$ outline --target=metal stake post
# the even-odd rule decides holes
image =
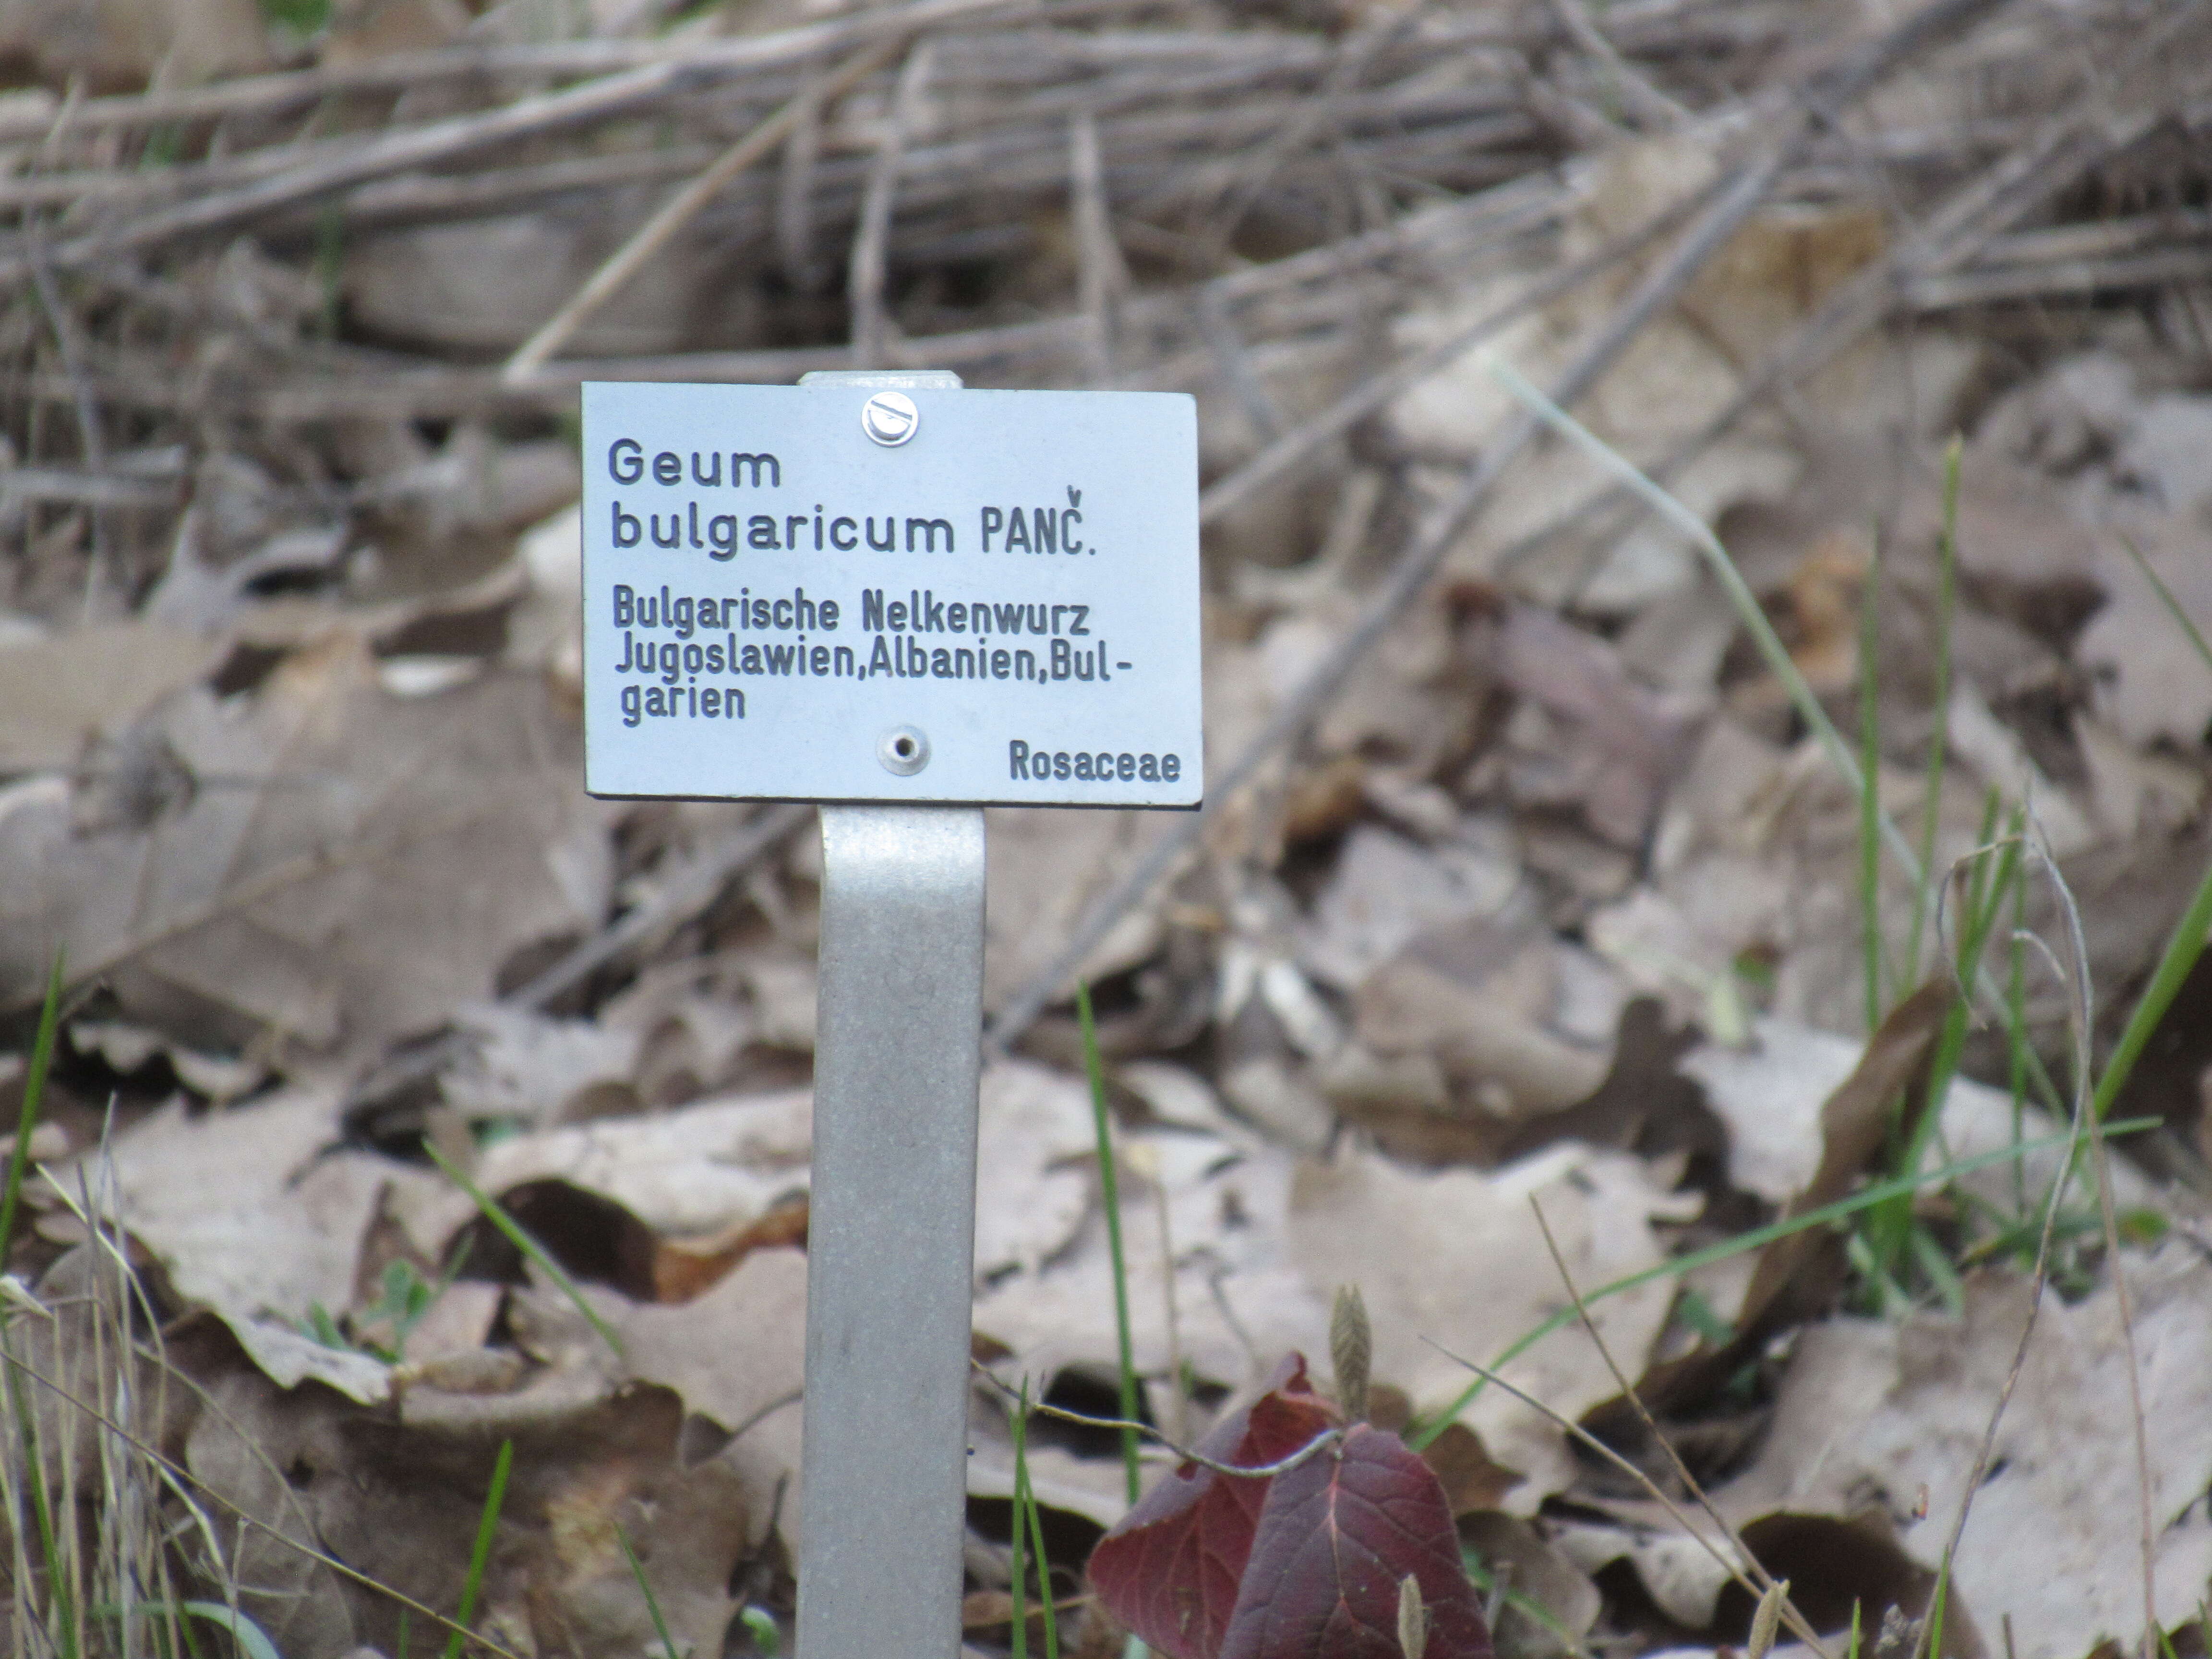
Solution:
[[[985,820],[975,806],[825,805],[809,1266],[798,1659],[955,1659],[960,1648],[985,882]],[[892,386],[958,385],[951,375],[836,375],[836,380]]]

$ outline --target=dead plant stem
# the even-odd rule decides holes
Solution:
[[[331,153],[258,180],[157,210],[119,226],[95,228],[55,246],[52,261],[58,270],[145,250],[179,237],[207,234],[397,173],[450,162],[485,149],[635,112],[674,93],[699,89],[766,64],[794,63],[888,34],[900,39],[953,21],[973,21],[1000,12],[1031,10],[1030,0],[916,0],[916,3],[738,42],[717,52],[697,52],[475,114],[334,144]],[[28,274],[26,255],[0,257],[0,285],[13,285]]]
[[[304,1543],[258,1517],[235,1502],[198,1482],[189,1471],[102,1410],[0,1345],[0,1360],[11,1374],[20,1372],[90,1420],[111,1432],[160,1469],[180,1489],[187,1487],[201,1492],[237,1519],[319,1565],[392,1601],[452,1632],[460,1632],[501,1659],[523,1658],[481,1633],[467,1631],[446,1616],[310,1544]],[[233,1431],[245,1437],[244,1428],[233,1425]]]
[[[2053,881],[2062,912],[2066,917],[2072,963],[2061,977],[2068,991],[2068,1022],[2073,1054],[2073,1103],[2065,1152],[2046,1200],[2030,1283],[2028,1308],[2018,1343],[1993,1407],[1942,1554],[1936,1589],[1948,1582],[1968,1518],[1993,1461],[1998,1429],[2024,1370],[2045,1291],[2059,1209],[2087,1137],[2102,1144],[2102,1127],[2092,1109],[2089,1042],[2093,1012],[2086,951],[2077,905],[2039,838],[2035,849],[2039,862]],[[2130,1323],[2127,1328],[2131,1398],[2135,1402],[2138,1469],[2148,1502],[2148,1473]],[[1933,1589],[1909,1659],[1922,1659],[1935,1593]],[[2124,1271],[2115,1249],[2109,1257],[2116,1283]],[[2146,1561],[2146,1595],[2154,1596],[2151,1565]],[[2155,1624],[2154,1609],[2147,1615],[2147,1624]]]
[[[1736,1530],[1720,1512],[1654,1418],[1611,1352],[1581,1294],[1535,1194],[1531,1193],[1529,1205],[1563,1287],[1566,1291],[1578,1319],[1624,1395],[1637,1413],[1649,1435],[1664,1453],[1686,1492],[1728,1540],[1758,1583],[1758,1595],[1763,1606],[1780,1583],[1765,1568]],[[1824,1659],[1828,1656],[1817,1632],[1787,1595],[1784,1585],[1779,1610],[1795,1633]]]
[[[1152,1425],[1133,1419],[1097,1417],[1048,1405],[1041,1401],[1030,1401],[1025,1406],[1027,1412],[1084,1426],[1139,1433],[1155,1440],[1179,1459],[1226,1475],[1260,1478],[1293,1470],[1343,1437],[1343,1431],[1333,1426],[1323,1431],[1286,1457],[1263,1465],[1241,1466],[1222,1462],[1178,1443]],[[1020,1405],[1024,1398],[979,1360],[971,1358],[971,1368],[1002,1394]]]
[[[920,117],[921,100],[930,71],[930,46],[923,40],[910,48],[896,83],[887,122],[868,173],[858,227],[851,247],[848,291],[853,367],[864,369],[884,367],[894,326],[886,312],[884,297],[889,230],[907,142]]]
[[[1749,1575],[1743,1562],[1731,1559],[1644,1470],[1580,1425],[1495,1370],[1458,1355],[1425,1335],[1421,1340],[1439,1354],[1475,1374],[1483,1382],[1498,1387],[1539,1413],[1564,1433],[1629,1477],[1650,1494],[1686,1536],[1692,1539],[1721,1567],[1730,1581],[1741,1587],[1755,1603],[1764,1595],[1764,1586]],[[1818,1644],[1817,1635],[1808,1637],[1794,1623],[1790,1628],[1826,1659],[1826,1650]]]

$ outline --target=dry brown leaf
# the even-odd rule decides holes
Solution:
[[[727,1431],[751,1423],[799,1389],[805,1352],[806,1256],[798,1249],[758,1250],[707,1292],[682,1307],[629,1306],[620,1310],[615,1319],[631,1376],[675,1389],[689,1410],[708,1417]]]
[[[237,1524],[230,1565],[240,1587],[239,1606],[286,1655],[303,1659],[343,1659],[354,1648],[358,1631],[342,1577],[297,1548],[323,1546],[314,1494],[287,1477],[315,1471],[311,1453],[329,1456],[349,1408],[337,1396],[309,1389],[286,1394],[264,1376],[241,1369],[204,1381],[208,1405],[185,1438],[183,1461],[194,1481],[210,1493],[222,1514],[250,1516],[259,1526]],[[417,1510],[409,1526],[414,1536],[428,1538],[452,1518]]]
[[[2141,1632],[2142,1580],[2136,1475],[2116,1293],[2109,1284],[2074,1306],[2046,1294],[2018,1388],[2001,1424],[1990,1473],[1978,1493],[1955,1562],[1956,1595],[1984,1631],[2008,1615],[2020,1659],[2076,1659],[2108,1637],[2129,1645]],[[1991,1273],[1970,1281],[1965,1320],[1921,1314],[1898,1326],[1844,1319],[1808,1329],[1798,1348],[1757,1465],[1715,1495],[1723,1511],[1740,1522],[1777,1509],[1882,1516],[1923,1568],[1936,1566],[2027,1313],[2027,1285],[2015,1275]],[[2212,1479],[2212,1424],[2201,1382],[2212,1361],[2212,1295],[2202,1262],[2177,1243],[2150,1258],[2123,1256],[2135,1297],[2136,1349],[2152,1444],[2153,1518],[2163,1629],[2193,1618],[2212,1563],[2212,1529],[2201,1500]]]
[[[1664,1252],[1651,1224],[1693,1216],[1700,1200],[1668,1194],[1639,1158],[1565,1144],[1491,1174],[1461,1169],[1420,1174],[1359,1152],[1301,1168],[1289,1218],[1292,1257],[1315,1283],[1357,1285],[1369,1308],[1375,1339],[1374,1376],[1403,1389],[1419,1413],[1441,1411],[1474,1377],[1431,1343],[1484,1364],[1552,1316],[1566,1295],[1529,1203],[1540,1203],[1580,1288],[1588,1290],[1658,1264]],[[1528,1514],[1575,1479],[1576,1462],[1555,1423],[1499,1389],[1486,1389],[1459,1418],[1476,1431],[1492,1459],[1524,1477],[1503,1500],[1513,1513]],[[1571,1419],[1618,1391],[1588,1333],[1571,1328],[1554,1333],[1504,1368],[1512,1381]],[[1656,1282],[1595,1304],[1592,1312],[1613,1353],[1632,1375],[1643,1367],[1664,1323],[1672,1289]]]
[[[1145,812],[998,809],[988,813],[988,886],[986,914],[985,1006],[994,1009],[1048,964],[1098,898],[1118,883],[1164,827],[1162,815]],[[1140,963],[1156,950],[1161,936],[1157,912],[1142,904],[1130,912],[1075,971],[1091,982]]]
[[[1095,1133],[1087,1086],[1079,1079],[1018,1060],[988,1066],[982,1077],[979,1102],[975,1272],[985,1282],[1012,1269],[1032,1273],[1070,1243],[1092,1207],[1091,1196],[1096,1182]]]
[[[806,1196],[797,1196],[779,1203],[757,1219],[739,1224],[705,1240],[658,1241],[653,1264],[653,1298],[663,1304],[690,1302],[716,1284],[757,1249],[805,1248],[811,1206]]]
[[[1431,1054],[1447,1075],[1468,1084],[1488,1115],[1508,1121],[1569,1105],[1589,1096],[1604,1079],[1605,1055],[1565,1042],[1543,1022],[1556,998],[1548,934],[1531,942],[1488,975],[1471,981],[1443,970],[1413,951],[1369,975],[1356,998],[1360,1037],[1379,1054]],[[1533,980],[1527,993],[1516,980]]]
[[[614,1200],[660,1236],[691,1238],[758,1222],[784,1197],[806,1190],[811,1146],[811,1093],[792,1091],[698,1103],[649,1117],[610,1119],[504,1139],[484,1149],[473,1174],[481,1187],[497,1196],[528,1183],[553,1181]],[[441,1257],[453,1234],[477,1216],[473,1201],[438,1176],[418,1174],[398,1177],[393,1209],[416,1249],[432,1260]]]
[[[2130,535],[2200,635],[2212,629],[2212,565],[2204,559],[2203,529],[2179,520],[2120,526],[2097,559],[2097,577],[2110,598],[2079,637],[2075,653],[2076,663],[2099,678],[2097,700],[2099,714],[2130,742],[2141,746],[2162,736],[2188,752],[2198,746],[2212,720],[2212,672],[2117,538]]]
[[[364,1153],[335,1151],[337,1107],[329,1091],[295,1090],[258,1103],[194,1117],[174,1101],[114,1140],[107,1168],[91,1171],[92,1194],[154,1255],[179,1296],[220,1316],[258,1365],[283,1388],[311,1377],[361,1401],[381,1401],[387,1392],[386,1368],[371,1356],[329,1348],[301,1333],[317,1304],[334,1318],[351,1304],[360,1253],[393,1166]]]
[[[67,789],[53,783],[19,787],[0,842],[9,946],[0,962],[0,996],[20,1002],[35,994],[56,944],[77,973],[108,975],[127,1009],[141,1001],[171,1016],[183,997],[230,1020],[234,1042],[264,1026],[275,1036],[357,1058],[393,1036],[435,1027],[459,1004],[491,996],[498,973],[520,946],[597,927],[607,903],[609,811],[583,796],[575,777],[574,732],[551,707],[542,681],[493,674],[446,696],[398,701],[378,688],[373,661],[359,641],[341,635],[280,665],[243,711],[196,689],[165,706],[158,729],[179,763],[210,785],[161,804],[149,822],[84,831],[73,825]]]
[[[1165,1131],[1121,1135],[1116,1142],[1128,1167],[1121,1178],[1121,1222],[1135,1366],[1147,1379],[1170,1374],[1171,1352],[1178,1352],[1200,1379],[1235,1387],[1261,1378],[1285,1351],[1326,1352],[1328,1294],[1287,1261],[1285,1224],[1292,1164],[1288,1154],[1257,1141],[1240,1145],[1205,1134]],[[981,1291],[975,1303],[974,1328],[1006,1351],[1006,1376],[1025,1371],[1042,1389],[1065,1368],[1111,1378],[1118,1370],[1114,1274],[1103,1213],[1095,1206],[1072,1243],[1033,1271],[1016,1271]],[[1159,1197],[1167,1198],[1167,1241],[1175,1267],[1171,1280],[1164,1269]],[[1170,1331],[1170,1297],[1175,1309],[1173,1348]]]
[[[1346,837],[1331,878],[1316,899],[1297,944],[1299,961],[1324,983],[1349,992],[1423,934],[1499,914],[1516,896],[1522,877],[1509,835],[1501,824],[1478,825],[1466,836],[1427,848],[1378,825],[1362,823]]]
[[[112,736],[161,697],[200,680],[215,665],[222,649],[220,642],[153,622],[97,624],[33,643],[17,643],[0,650],[0,772],[114,766],[120,757],[87,753],[95,736]]]
[[[1514,796],[1534,805],[1577,807],[1596,833],[1625,848],[1642,845],[1663,790],[1691,756],[1699,710],[1686,699],[1644,687],[1629,678],[1612,645],[1533,605],[1512,606],[1499,640],[1499,674],[1504,682],[1548,714],[1557,731],[1540,749],[1526,742],[1506,771]]]
[[[1523,1519],[1492,1510],[1462,1516],[1457,1527],[1462,1543],[1475,1555],[1495,1583],[1507,1586],[1519,1598],[1501,1609],[1492,1634],[1499,1649],[1524,1659],[1544,1659],[1574,1653],[1598,1621],[1602,1599],[1597,1588],[1574,1561]],[[1541,1618],[1529,1611],[1528,1602],[1541,1611]]]
[[[313,1389],[280,1393],[264,1379],[239,1370],[213,1381],[214,1410],[202,1415],[187,1447],[193,1474],[251,1514],[432,1607],[458,1605],[494,1457],[502,1438],[514,1442],[514,1468],[478,1607],[477,1627],[512,1647],[607,1655],[641,1652],[656,1640],[655,1620],[620,1544],[625,1538],[638,1556],[672,1635],[693,1651],[712,1650],[735,1612],[728,1580],[765,1516],[726,1455],[686,1465],[679,1455],[683,1404],[671,1389],[634,1385],[609,1395],[586,1395],[489,1421],[398,1424]],[[391,1598],[334,1574],[250,1528],[240,1535],[241,1604],[294,1655],[341,1659],[358,1640],[397,1651],[399,1609]]]

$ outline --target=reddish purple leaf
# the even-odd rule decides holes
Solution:
[[[1419,1585],[1427,1615],[1425,1659],[1491,1659],[1492,1643],[1476,1594],[1465,1572],[1448,1499],[1435,1473],[1394,1434],[1356,1424],[1341,1446],[1273,1480],[1218,1659],[1398,1659],[1401,1581],[1411,1575]]]
[[[1152,1647],[1176,1659],[1215,1659],[1235,1607],[1272,1480],[1225,1475],[1188,1462],[1162,1480],[1097,1544],[1089,1565],[1093,1584],[1112,1614]],[[1339,1419],[1334,1407],[1309,1387],[1303,1357],[1293,1353],[1279,1365],[1267,1395],[1216,1425],[1195,1449],[1215,1462],[1237,1467],[1261,1467],[1287,1458]]]

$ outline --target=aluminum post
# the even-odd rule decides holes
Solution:
[[[813,1140],[798,1636],[798,1659],[955,1659],[960,1648],[985,878],[984,814],[974,807],[853,805],[822,808],[823,863]]]
[[[985,885],[984,814],[969,806],[824,805],[810,1255],[797,1659],[956,1659],[960,1651]],[[890,388],[959,386],[957,376],[942,373],[806,376]],[[901,728],[886,744],[918,741],[926,764],[926,736]],[[908,750],[886,748],[884,766],[902,771]]]

